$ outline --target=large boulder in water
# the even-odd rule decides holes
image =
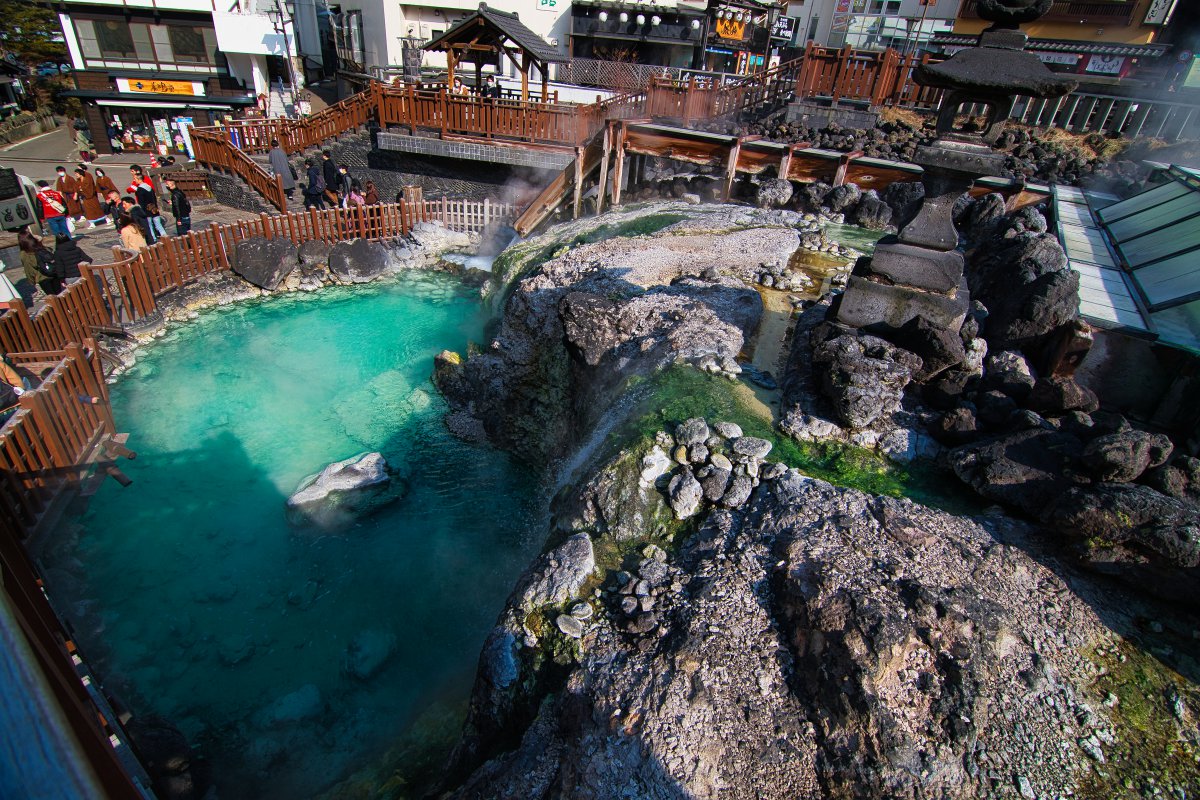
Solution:
[[[386,271],[389,261],[388,251],[383,245],[362,238],[336,243],[329,253],[328,260],[330,272],[340,280],[352,283],[363,283],[371,281]]]
[[[297,491],[287,500],[286,509],[288,521],[297,526],[312,526],[325,530],[337,530],[348,526],[358,519],[399,498],[406,488],[402,480],[392,475],[383,456],[378,453],[367,453],[328,465],[319,474],[311,476],[302,481]]]
[[[885,230],[892,220],[892,209],[873,189],[864,194],[857,206],[852,216],[854,223],[862,227],[872,230]]]
[[[380,670],[396,649],[397,641],[395,634],[382,630],[364,630],[355,635],[344,652],[341,665],[343,674],[361,681],[367,680]]]
[[[297,266],[297,248],[290,240],[279,238],[271,239],[255,236],[239,241],[235,247],[231,270],[250,283],[261,288],[273,291],[286,279]]]

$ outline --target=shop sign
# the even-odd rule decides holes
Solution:
[[[191,129],[194,124],[194,117],[176,117],[174,121],[175,126],[179,132],[184,149],[189,158],[194,158],[194,154],[191,136]]]
[[[715,31],[720,38],[731,40],[741,40],[745,38],[745,22],[727,18],[718,18],[715,22]]]
[[[1150,25],[1166,25],[1169,21],[1173,13],[1176,4],[1176,0],[1152,0],[1148,8],[1143,24]]]
[[[6,230],[15,230],[35,222],[36,218],[27,198],[23,195],[0,201],[0,227]]]
[[[127,83],[127,88],[123,90],[134,93],[148,93],[193,96],[197,94],[192,81],[180,81],[149,79],[119,79],[119,83],[123,82]]]
[[[796,26],[796,18],[787,16],[781,16],[775,20],[771,37],[790,41],[794,37]]]
[[[1067,65],[1073,65],[1077,63],[1080,57],[1078,54],[1066,53],[1040,52],[1035,51],[1035,55],[1044,63]]]
[[[1124,56],[1091,55],[1084,71],[1090,73],[1112,75],[1118,75],[1123,67],[1125,60]]]

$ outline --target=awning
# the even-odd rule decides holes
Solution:
[[[228,110],[230,105],[218,105],[210,103],[193,103],[184,101],[164,102],[133,100],[95,99],[97,105],[113,107],[158,108],[178,108],[224,110]]]
[[[1087,41],[1048,39],[1030,38],[1026,49],[1033,51],[1058,52],[1122,56],[1159,57],[1169,51],[1173,45],[1167,44],[1133,44]],[[974,35],[956,34],[939,34],[933,38],[931,44],[955,47],[971,47],[977,45],[978,37]]]
[[[192,100],[204,102],[189,102],[187,95],[139,94],[136,99],[123,94],[90,90],[67,90],[62,95],[93,101],[100,105],[138,107],[178,108],[180,107],[221,109],[233,106],[252,105],[257,101],[253,96],[215,96],[191,97]]]

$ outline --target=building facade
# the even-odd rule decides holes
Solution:
[[[787,15],[795,20],[796,44],[802,46],[809,41],[824,46],[839,48],[846,46],[861,50],[882,50],[890,48],[903,52],[915,52],[928,48],[935,36],[953,31],[960,9],[960,0],[803,0],[799,2],[793,0],[788,3]]]
[[[80,99],[96,151],[105,154],[118,150],[159,154],[186,154],[190,148],[189,125],[202,126],[262,109],[272,93],[295,100],[291,86],[303,87],[303,72],[297,73],[295,26],[287,12],[274,5],[275,18],[264,9],[234,6],[230,11],[217,11],[212,0],[61,0],[55,5],[74,71],[75,89],[68,93]]]
[[[1030,50],[1034,52],[1055,71],[1074,73],[1094,84],[1113,83],[1147,71],[1155,75],[1166,72],[1166,65],[1161,59],[1169,48],[1157,41],[1174,14],[1176,0],[1130,0],[1126,2],[1054,2],[1049,13],[1022,28],[1031,38]],[[991,24],[977,16],[975,0],[963,0],[962,10],[952,35],[938,37],[944,53],[969,44],[975,35]]]

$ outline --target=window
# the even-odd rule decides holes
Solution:
[[[209,62],[209,56],[210,48],[206,42],[203,28],[174,25],[166,27],[169,33],[169,39],[176,61],[184,61]]]
[[[87,19],[73,20],[84,60],[116,60],[135,61],[151,64],[197,63],[210,65],[215,63],[216,43],[214,29],[208,27],[169,25],[155,25],[137,22],[130,23],[123,20]]]
[[[345,11],[337,17],[335,23],[335,34],[336,48],[340,59],[360,65],[365,64],[365,56],[364,39],[362,25],[362,12],[359,10]]]
[[[131,27],[127,22],[109,20],[107,21],[98,21],[94,23],[100,54],[106,58],[127,58],[132,59],[137,57]]]

